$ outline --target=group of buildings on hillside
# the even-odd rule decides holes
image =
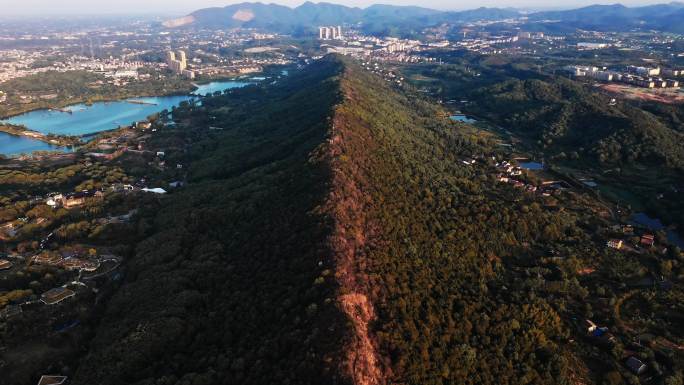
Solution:
[[[571,75],[577,77],[588,77],[607,82],[620,82],[646,88],[676,88],[680,86],[680,82],[670,77],[676,77],[684,75],[684,71],[672,69],[662,69],[659,67],[654,68],[634,66],[627,67],[626,71],[613,71],[592,66],[584,66],[570,65],[564,67],[564,70]]]
[[[427,61],[429,58],[414,53],[434,48],[441,48],[449,45],[449,41],[437,43],[424,43],[419,40],[402,39],[391,37],[380,38],[372,36],[366,36],[350,31],[344,36],[344,40],[335,43],[331,42],[325,42],[320,45],[321,50],[327,53],[336,53],[366,59],[371,59],[379,61],[404,62],[416,62]]]
[[[189,68],[187,56],[186,52],[182,50],[173,51],[169,49],[166,53],[165,61],[169,70],[175,74],[190,79],[194,79],[198,76],[207,77],[248,74],[263,71],[264,65],[280,65],[289,64],[290,60],[279,55],[280,56],[263,58],[253,57],[237,58],[230,60],[223,60],[217,63],[208,62],[204,63],[201,59],[197,58],[192,59],[192,69]],[[247,52],[261,52],[259,51],[246,51]]]
[[[169,69],[176,74],[186,77],[190,79],[194,79],[195,75],[194,71],[187,69],[187,57],[185,51],[181,50],[175,51],[167,51],[166,60]]]

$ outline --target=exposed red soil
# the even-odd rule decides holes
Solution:
[[[351,325],[351,335],[344,347],[344,356],[341,370],[357,385],[385,385],[387,374],[369,326],[376,317],[373,302],[372,290],[366,270],[367,263],[365,249],[377,241],[378,227],[372,224],[368,216],[369,194],[363,192],[369,189],[367,176],[368,156],[372,151],[374,144],[362,122],[357,120],[345,113],[345,107],[337,106],[332,122],[331,135],[328,145],[328,155],[332,171],[332,181],[326,211],[333,217],[334,227],[329,240],[336,268],[336,278],[339,286],[338,305],[347,317]],[[354,96],[349,88],[345,88],[343,79],[342,86],[345,101],[353,103]]]
[[[684,94],[677,92],[677,90],[662,90],[639,88],[632,86],[616,84],[603,84],[600,88],[606,91],[628,99],[658,102],[668,104],[677,104],[684,103]]]

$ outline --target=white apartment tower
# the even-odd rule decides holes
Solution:
[[[343,39],[341,26],[323,26],[319,28],[319,39],[324,40],[330,40],[332,39],[337,40],[341,40]]]
[[[187,70],[187,58],[186,53],[182,50],[175,51],[167,51],[166,57],[166,61],[169,69],[178,75],[182,75],[190,78],[194,78],[194,72]]]
[[[186,53],[182,50],[178,50],[177,53],[179,63],[180,61],[181,66],[181,70],[183,70],[187,68],[187,60]]]
[[[170,62],[171,63],[176,60],[175,55],[176,54],[172,51],[168,51],[166,57],[166,61],[169,66],[171,66]]]

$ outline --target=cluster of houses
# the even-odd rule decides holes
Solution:
[[[650,248],[655,246],[656,242],[654,235],[648,232],[644,232],[638,236],[639,240],[633,245],[636,247]],[[611,230],[614,232],[623,234],[625,236],[633,237],[635,234],[634,226],[630,225],[618,225],[611,226]],[[606,242],[606,246],[613,249],[620,250],[627,248],[626,240],[618,238],[611,238]]]
[[[109,136],[96,139],[97,141],[85,155],[95,159],[112,160],[117,158],[127,152],[137,152],[144,151],[145,143],[144,139],[150,137],[146,135],[139,136],[139,132],[129,129],[117,130],[114,136]],[[152,123],[148,121],[135,122],[135,128],[143,132],[150,130],[156,132],[156,128],[152,128]],[[129,147],[128,142],[137,139],[139,142],[137,147]]]
[[[597,342],[595,343],[611,346],[616,340],[615,336],[610,331],[608,327],[603,326],[599,326],[591,320],[585,319],[583,326],[583,330],[588,338]],[[634,356],[629,356],[625,361],[626,366],[633,374],[638,375],[642,374],[649,368],[641,360]]]
[[[92,297],[81,295],[87,290],[92,289],[93,293],[99,293],[109,282],[121,279],[121,258],[113,255],[99,255],[93,250],[87,250],[80,246],[47,247],[47,243],[54,233],[45,236],[53,226],[49,218],[17,218],[5,223],[0,222],[0,250],[10,250],[12,240],[24,241],[27,234],[35,234],[35,240],[40,240],[40,248],[35,247],[36,241],[27,249],[38,249],[24,256],[19,254],[24,252],[20,245],[9,255],[0,254],[0,274],[24,273],[23,269],[33,269],[38,265],[49,266],[48,270],[58,269],[57,282],[51,283],[52,279],[42,279],[39,286],[31,285],[32,290],[15,290],[18,294],[12,296],[8,304],[0,309],[0,319],[19,318],[18,322],[24,322],[22,315],[29,316],[36,309],[41,309],[40,317],[55,317],[58,322],[67,313],[72,313],[76,307],[80,308]],[[78,207],[96,205],[111,192],[120,192],[126,194],[165,194],[166,190],[160,187],[148,185],[149,181],[140,179],[126,183],[117,183],[109,184],[97,189],[68,192],[55,191],[51,193],[26,198],[29,203],[28,207],[40,206],[36,213],[47,212],[59,208],[79,210]],[[128,147],[129,141],[139,139],[140,133],[130,129],[124,129],[87,146],[92,152],[88,153],[83,161],[86,166],[92,165],[94,159],[113,159],[126,152],[136,150]],[[114,223],[125,223],[130,221],[136,210],[132,210],[127,213],[109,213],[93,220],[103,225]],[[38,382],[39,385],[59,385],[67,382],[67,376],[43,375]],[[155,130],[150,122],[141,122],[136,125],[137,130]],[[165,152],[145,152],[155,154],[160,166],[164,166]],[[167,184],[172,188],[181,187],[185,182],[177,181]],[[49,221],[39,228],[25,225],[35,223],[39,224]],[[69,326],[56,325],[54,330],[60,331]],[[183,166],[174,162],[176,168],[180,170]],[[34,292],[36,287],[41,287],[40,291]],[[2,247],[6,240],[8,247]],[[43,216],[50,218],[49,214]]]
[[[592,66],[584,66],[570,65],[564,67],[564,70],[575,77],[590,77],[601,81],[610,82],[619,82],[645,88],[676,88],[680,87],[680,82],[672,77],[682,76],[682,71],[671,69],[651,68],[645,67],[629,66],[625,72],[612,71],[605,68],[600,68]]]
[[[496,176],[499,182],[507,183],[512,185],[516,188],[522,189],[522,190],[533,193],[538,191],[538,187],[534,185],[526,183],[515,178],[515,177],[523,174],[523,170],[521,167],[513,165],[508,161],[503,161],[501,162],[497,162],[495,166],[502,172]],[[541,193],[545,196],[549,196],[550,192],[545,190]]]
[[[45,292],[41,295],[39,300],[33,300],[29,297],[24,298],[22,303],[13,303],[6,306],[2,309],[0,309],[0,318],[7,319],[17,316],[23,313],[23,305],[41,304],[48,305],[55,305],[67,299],[75,296],[76,292],[65,285],[51,289]]]
[[[374,63],[370,61],[363,61],[362,64],[365,69],[382,77],[389,82],[395,82],[400,86],[404,81],[404,77],[402,77],[389,70],[386,69],[377,62]]]
[[[511,184],[515,187],[527,192],[534,193],[539,193],[545,196],[549,196],[555,191],[565,188],[564,183],[559,181],[544,181],[539,187],[525,182],[515,177],[522,176],[524,172],[524,168],[505,160],[500,162],[495,163],[495,167],[498,171],[497,178],[499,182]],[[476,163],[477,159],[465,159],[460,161],[466,165],[472,165]],[[540,170],[544,165],[538,164]],[[490,158],[495,161],[496,161],[496,157]]]
[[[515,164],[515,160],[511,161],[504,161],[494,163],[498,173],[496,178],[501,182],[511,184],[517,188],[527,191],[540,193],[545,196],[549,196],[553,190],[561,189],[567,187],[563,182],[552,181],[544,182],[538,187],[524,182],[518,177],[524,174],[524,168]],[[607,326],[598,325],[591,320],[587,319],[583,322],[579,322],[576,318],[576,324],[582,334],[594,344],[604,346],[613,346],[617,341],[616,337]],[[622,361],[626,368],[635,375],[640,375],[644,373],[648,370],[648,366],[631,352],[624,356],[624,361]],[[652,247],[656,244],[654,235],[644,231],[639,237],[638,244],[643,247]],[[619,232],[630,237],[635,235],[635,228],[631,225],[616,225],[611,229],[615,232]],[[621,239],[610,239],[607,243],[608,247],[617,249],[621,249],[625,241]],[[462,159],[461,163],[470,166],[476,164],[480,160],[484,160],[484,156],[477,159]],[[595,269],[587,269],[589,274]],[[496,157],[492,157],[492,161],[496,161]]]
[[[0,310],[0,318],[9,318],[22,313],[22,305],[27,305],[39,303],[47,305],[54,305],[63,301],[76,295],[76,291],[73,287],[82,286],[88,286],[86,281],[90,281],[103,276],[108,276],[116,278],[116,271],[121,263],[121,259],[113,255],[102,255],[97,258],[91,258],[87,259],[79,256],[75,251],[64,251],[60,254],[50,253],[43,252],[30,258],[32,263],[54,266],[70,271],[77,271],[79,274],[77,279],[60,286],[51,289],[43,293],[38,300],[33,300],[28,296],[20,302],[11,304]]]
[[[25,297],[0,309],[0,318],[7,319],[23,313],[22,306],[35,304],[54,305],[77,295],[75,287],[82,286],[84,287],[89,286],[86,281],[91,281],[105,275],[116,280],[118,275],[117,270],[122,260],[118,257],[113,255],[102,255],[97,258],[84,258],[79,256],[77,252],[71,251],[64,251],[60,254],[43,252],[30,258],[31,263],[54,266],[70,271],[78,271],[78,279],[66,283],[60,286],[52,288],[41,294],[38,299],[34,299],[30,296]]]
[[[46,199],[45,203],[49,206],[53,208],[63,207],[67,209],[80,206],[84,204],[89,197],[102,198],[104,194],[102,190],[85,190],[66,194],[56,193],[52,194]]]
[[[53,208],[63,207],[67,209],[80,206],[86,203],[89,199],[96,198],[103,198],[105,193],[105,188],[100,189],[84,190],[77,192],[64,194],[60,193],[50,193],[44,203]],[[138,191],[158,193],[166,193],[166,191],[160,188],[147,188],[144,179],[141,180],[133,184],[125,184],[119,183],[110,185],[108,189],[115,192],[127,192]],[[183,182],[173,182],[169,184],[173,187],[179,187]]]
[[[7,241],[15,237],[22,227],[26,224],[35,224],[39,225],[48,219],[40,217],[38,218],[30,219],[26,217],[22,217],[4,223],[0,225],[0,241]],[[1,266],[0,270],[2,270]]]
[[[69,271],[88,272],[94,272],[102,265],[98,259],[85,259],[72,252],[64,252],[60,254],[43,252],[34,256],[29,260],[33,263],[58,267]],[[20,303],[13,303],[0,310],[0,317],[7,319],[23,313],[22,306],[37,303],[41,303],[47,305],[54,305],[63,301],[76,295],[76,291],[69,288],[70,285],[84,285],[81,282],[75,281],[51,289],[43,293],[38,300],[32,300],[27,297]]]
[[[38,203],[43,202],[48,206],[54,209],[61,208],[69,209],[81,206],[92,199],[103,199],[106,189],[97,189],[85,190],[69,193],[62,193],[54,192],[49,194],[45,197],[36,197],[32,199],[32,203]],[[27,223],[40,225],[48,219],[40,217],[35,219],[24,218],[20,218],[0,224],[0,241],[8,241],[14,238],[22,227]],[[130,192],[139,191],[160,194],[165,194],[166,190],[159,188],[149,188],[145,187],[145,180],[143,179],[133,184],[113,184],[107,189],[117,192]],[[184,182],[178,181],[169,183],[169,186],[176,188],[182,186]],[[10,267],[5,264],[0,261],[0,271]]]
[[[75,254],[67,253],[61,255],[44,252],[32,257],[31,261],[36,264],[47,265],[63,268],[70,271],[84,271],[89,272],[97,270],[100,266],[100,262],[96,260],[84,259]]]

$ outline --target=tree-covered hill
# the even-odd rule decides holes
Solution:
[[[628,103],[610,105],[608,96],[586,90],[586,85],[563,78],[541,80],[537,79],[523,80],[514,79],[480,89],[473,96],[477,102],[474,109],[494,118],[499,122],[539,142],[541,146],[558,154],[563,153],[592,159],[606,165],[632,164],[636,162],[654,165],[661,165],[684,170],[684,148],[680,144],[684,138],[680,121],[664,121],[657,115]],[[673,112],[677,111],[678,107],[673,107]],[[674,120],[679,117],[673,113]]]
[[[579,29],[610,31],[628,31],[636,28],[649,29],[681,33],[682,29],[681,24],[672,22],[681,18],[684,13],[684,4],[680,2],[661,3],[634,7],[627,7],[621,4],[597,4],[575,9],[555,11],[544,11],[530,14],[530,21],[555,21],[555,23],[549,23],[553,29],[556,25],[561,28],[569,26]]]
[[[512,9],[484,8],[462,11],[445,12],[416,6],[402,6],[375,4],[363,9],[325,2],[315,3],[308,1],[294,8],[290,8],[282,5],[244,2],[221,7],[199,9],[184,17],[164,22],[164,26],[171,27],[192,26],[216,28],[257,28],[280,32],[308,35],[312,34],[319,25],[359,25],[364,32],[379,34],[387,33],[401,35],[416,33],[426,27],[438,25],[445,22],[465,23],[480,20],[496,20],[519,16],[519,11]]]
[[[138,231],[147,235],[128,264],[125,283],[109,304],[93,343],[77,368],[74,384],[313,384],[406,385],[597,383],[626,379],[638,383],[622,362],[632,337],[626,327],[618,325],[613,312],[630,292],[623,282],[658,274],[679,283],[682,276],[681,256],[662,256],[646,251],[637,262],[616,251],[606,251],[602,230],[612,223],[595,213],[604,209],[582,193],[560,190],[547,195],[526,192],[498,180],[495,162],[503,158],[491,136],[449,119],[443,109],[417,93],[400,89],[344,58],[329,55],[274,85],[248,87],[181,106],[172,112],[176,124],[163,133],[189,145],[182,161],[190,167],[187,185],[144,212]],[[682,362],[639,350],[659,382],[681,379]],[[608,346],[600,346],[575,327],[586,317],[610,327],[618,338]],[[678,285],[663,298],[654,297],[651,310],[670,323],[680,319],[681,307],[663,311],[672,299],[683,298]],[[670,329],[667,337],[682,344],[682,332]],[[656,318],[644,330],[663,332]],[[524,183],[537,184],[534,175],[520,175]]]
[[[332,267],[326,237],[330,228],[329,220],[316,209],[324,203],[330,172],[315,150],[325,142],[332,106],[340,98],[337,84],[338,62],[323,62],[275,89],[244,89],[234,94],[207,100],[193,122],[196,131],[206,130],[201,121],[210,113],[219,118],[210,124],[227,128],[222,133],[199,139],[191,148],[187,158],[192,162],[189,186],[163,202],[156,215],[146,223],[151,235],[137,247],[137,256],[127,265],[127,281],[112,300],[88,356],[81,363],[73,384],[259,384],[343,383],[335,369],[343,339],[344,321],[335,305]],[[180,108],[175,115],[191,117],[192,112]]]
[[[588,85],[561,77],[544,77],[536,79],[510,79],[479,88],[468,96],[474,102],[467,108],[473,113],[487,118],[524,139],[538,155],[554,165],[567,166],[600,179],[602,193],[623,206],[630,206],[635,210],[645,211],[669,224],[684,228],[684,203],[679,192],[684,186],[684,124],[684,108],[680,105],[668,105],[655,103],[622,101],[610,104],[611,96],[591,89]]]
[[[400,6],[376,4],[363,9],[324,2],[315,3],[308,1],[294,8],[273,4],[265,4],[257,2],[246,2],[197,10],[182,18],[167,21],[163,24],[168,27],[193,26],[209,28],[258,28],[281,32],[310,35],[318,25],[358,25],[367,33],[401,35],[446,23],[454,25],[462,25],[479,21],[501,21],[525,16],[526,30],[566,31],[570,32],[578,29],[606,31],[653,30],[682,33],[681,24],[674,22],[683,16],[684,4],[676,2],[635,7],[627,7],[621,4],[603,5],[591,5],[586,7],[556,11],[543,11],[526,14],[515,8],[490,8],[482,7],[458,11],[442,11],[414,6]]]
[[[339,186],[335,190],[349,200],[356,196],[355,216],[347,211],[346,234],[365,234],[354,246],[353,260],[366,282],[376,318],[371,320],[371,333],[383,358],[381,371],[388,383],[421,384],[518,383],[548,383],[558,378],[560,382],[568,375],[567,352],[558,344],[567,334],[557,312],[543,299],[529,298],[524,291],[506,291],[516,286],[512,275],[501,267],[501,257],[511,263],[522,242],[550,243],[575,226],[573,218],[538,209],[526,211],[522,202],[512,203],[505,189],[500,191],[484,169],[465,166],[460,160],[490,151],[490,144],[469,138],[461,126],[439,118],[443,113],[433,104],[419,98],[394,92],[382,80],[349,66],[342,84],[347,100],[336,110],[334,143],[339,143],[339,157],[336,163]],[[524,231],[519,232],[521,223],[526,223]]]

